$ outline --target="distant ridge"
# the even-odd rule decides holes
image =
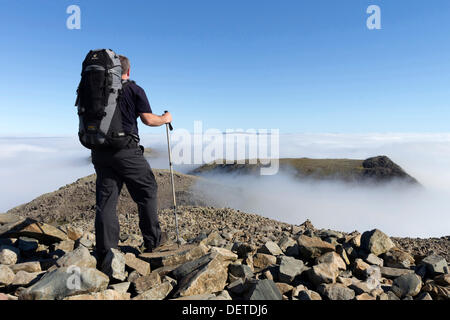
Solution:
[[[281,172],[289,172],[299,178],[310,178],[322,180],[333,179],[347,181],[386,182],[396,180],[412,184],[419,184],[418,181],[407,173],[398,165],[386,156],[377,156],[365,160],[351,159],[321,159],[299,158],[287,158],[279,159],[280,169]],[[260,168],[265,166],[266,161],[257,160],[255,164],[250,164],[248,160],[244,164],[240,164],[235,161],[230,164],[218,164],[215,162],[203,165],[190,173],[196,175],[215,173],[259,174]]]

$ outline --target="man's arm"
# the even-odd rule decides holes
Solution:
[[[142,122],[146,125],[154,127],[156,127],[164,125],[164,124],[172,122],[172,118],[171,114],[168,112],[161,116],[151,113],[140,113],[140,118]]]

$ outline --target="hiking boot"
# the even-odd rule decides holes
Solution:
[[[159,246],[151,248],[147,248],[144,243],[139,247],[139,251],[142,253],[150,253],[156,251],[160,248],[167,244],[169,241],[168,235],[166,232],[162,232],[161,234]]]

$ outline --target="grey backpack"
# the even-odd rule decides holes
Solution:
[[[90,51],[83,62],[82,67],[81,80],[77,92],[77,99],[75,104],[78,108],[79,122],[79,139],[82,145],[90,149],[108,148],[119,149],[124,148],[129,142],[131,138],[124,132],[122,124],[122,115],[119,107],[122,91],[122,83],[121,79],[122,71],[120,60],[118,55],[110,49],[99,49]]]

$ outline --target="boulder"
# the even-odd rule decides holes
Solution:
[[[316,263],[319,264],[324,263],[329,264],[336,270],[346,270],[346,264],[339,254],[335,252],[328,252],[317,258]]]
[[[299,275],[304,271],[308,269],[304,264],[302,260],[296,259],[292,257],[284,256],[279,257],[279,270],[278,277],[280,282],[289,283],[293,281],[295,277]]]
[[[339,276],[338,276],[336,280],[337,283],[340,283],[348,287],[349,286],[353,284],[354,278],[347,278]]]
[[[237,260],[238,259],[238,255],[232,252],[232,251],[225,248],[215,247],[211,247],[210,252],[213,253],[217,253],[224,261],[228,261],[232,262]]]
[[[431,296],[428,292],[423,292],[418,295],[417,296],[415,300],[423,301],[428,300],[433,300]]]
[[[232,282],[227,286],[227,290],[232,293],[236,295],[240,296],[246,292],[247,289],[248,291],[248,283],[247,279],[242,278],[238,278],[238,279]]]
[[[282,251],[286,253],[286,252],[290,247],[297,246],[297,241],[289,237],[285,236],[279,241],[278,245]]]
[[[94,268],[78,267],[62,267],[47,273],[37,282],[27,289],[21,292],[19,299],[24,300],[45,300],[64,299],[65,297],[106,290],[109,280],[107,276]]]
[[[55,243],[53,246],[54,251],[60,250],[66,252],[64,253],[70,252],[74,250],[75,242],[76,241],[72,240],[68,239],[69,240],[64,240],[58,243]]]
[[[10,246],[1,246],[0,249],[0,264],[7,265],[12,265],[16,264],[19,258],[20,253],[18,249],[14,247]]]
[[[342,284],[338,283],[332,283],[330,284],[322,284],[318,286],[318,292],[329,300],[350,300],[354,299],[355,295],[355,292],[351,289],[346,287]]]
[[[396,301],[400,300],[392,291],[388,291],[387,294],[387,300]]]
[[[68,225],[66,229],[67,233],[67,237],[72,240],[76,241],[80,239],[82,237],[84,233],[82,229],[72,226]]]
[[[322,297],[317,292],[310,290],[302,290],[298,292],[297,297],[298,300],[307,301],[318,300],[322,300]]]
[[[345,237],[345,243],[346,243],[355,248],[359,248],[361,245],[361,234],[358,232],[356,231],[349,234],[346,236]]]
[[[83,237],[77,240],[75,246],[77,248],[81,246],[82,246],[88,249],[92,249],[94,246],[94,241],[91,240],[86,237],[86,235],[83,235]]]
[[[367,268],[370,268],[370,265],[363,261],[363,260],[359,258],[354,261],[353,271],[356,276],[361,277],[365,277]]]
[[[301,235],[297,240],[298,245],[301,256],[307,259],[311,259],[319,257],[325,253],[330,252],[335,250],[335,246],[327,242],[323,241],[318,237],[310,237],[305,235]]]
[[[390,250],[396,246],[391,239],[385,234],[381,231],[377,229],[373,230],[364,232],[361,237],[361,247],[368,252],[372,253],[377,256],[386,252]]]
[[[365,275],[366,281],[370,279],[379,282],[382,280],[382,276],[381,274],[380,267],[376,266],[372,265],[374,266],[371,266],[365,270]]]
[[[373,253],[369,253],[364,259],[365,262],[371,265],[382,266],[384,265],[384,262],[382,258],[380,258],[374,254]]]
[[[138,294],[145,293],[143,292],[147,291],[153,287],[157,286],[157,285],[161,284],[161,278],[157,272],[153,272],[148,275],[139,277],[132,282],[134,289]]]
[[[103,272],[111,278],[116,280],[123,281],[127,278],[127,274],[125,270],[125,255],[117,249],[111,248],[107,253],[102,263],[101,267],[101,271]]]
[[[131,284],[130,282],[123,282],[121,283],[113,284],[108,287],[108,289],[110,289],[120,293],[126,293],[128,291]]]
[[[20,286],[27,286],[32,284],[36,282],[43,274],[42,272],[37,272],[31,273],[23,271],[18,271],[15,275],[15,276],[11,284],[11,285]]]
[[[140,294],[132,299],[133,300],[162,300],[167,297],[170,292],[171,292],[173,288],[172,284],[168,281],[162,282],[164,283],[159,284],[152,288]]]
[[[5,285],[7,286],[8,285],[12,283],[15,277],[15,275],[14,273],[8,266],[0,264],[0,286]]]
[[[231,296],[230,295],[227,290],[224,290],[217,293],[216,297],[212,297],[211,299],[208,300],[232,300]]]
[[[443,274],[439,275],[434,278],[434,282],[439,285],[444,286],[450,286],[450,274]]]
[[[151,264],[151,268],[154,269],[164,266],[173,265],[177,265],[182,264],[188,261],[194,260],[206,254],[209,250],[205,245],[201,244],[197,245],[193,244],[189,244],[187,245],[183,245],[179,247],[175,245],[168,250],[164,251],[148,253],[144,253],[139,256],[139,258]]]
[[[172,270],[173,271],[181,265],[173,265],[171,266],[166,266],[157,268],[152,270],[152,272],[158,273],[160,276],[161,277],[171,274]]]
[[[213,231],[204,239],[200,241],[200,243],[206,246],[208,245],[213,246],[220,246],[222,243],[224,239],[223,239],[218,231]]]
[[[236,252],[238,254],[238,258],[244,259],[248,257],[251,257],[257,250],[257,248],[251,244],[239,242],[235,242],[231,250],[234,252]]]
[[[437,255],[430,255],[423,259],[420,264],[426,266],[427,270],[427,272],[434,276],[434,275],[444,273],[448,273],[448,264],[446,260],[446,259],[441,256]]]
[[[442,286],[433,281],[427,281],[422,288],[422,291],[425,292],[429,293],[434,300],[450,300],[450,287],[448,286]]]
[[[283,252],[279,246],[274,242],[272,241],[267,241],[262,247],[258,249],[258,252],[261,253],[276,256],[283,254]]]
[[[310,281],[317,286],[323,283],[335,283],[337,278],[339,274],[338,270],[333,265],[326,263],[321,263],[316,265],[315,265],[309,270],[307,274]]]
[[[210,254],[210,261],[197,269],[180,280],[175,296],[186,296],[217,292],[224,290],[228,276],[227,268],[231,261],[224,261],[221,255],[214,252]]]
[[[395,279],[392,285],[391,289],[399,298],[403,298],[407,296],[415,297],[420,291],[422,287],[422,280],[418,275],[414,274],[405,274]]]
[[[129,269],[137,271],[140,274],[144,276],[148,275],[151,271],[150,264],[136,257],[135,254],[131,253],[126,253],[124,257],[125,259],[125,264]]]
[[[213,258],[218,256],[217,252],[216,254],[210,253],[199,258],[191,261],[188,261],[179,266],[171,272],[171,274],[175,279],[179,280],[187,276],[196,270],[204,266],[210,262]]]
[[[337,240],[339,239],[343,239],[344,237],[344,235],[340,232],[332,230],[326,230],[324,229],[319,231],[319,237],[328,242],[331,242],[326,240],[327,239],[333,238]]]
[[[67,253],[56,261],[56,265],[59,267],[66,267],[75,266],[89,268],[96,268],[97,261],[90,253],[88,249],[82,246],[81,246],[71,252]]]
[[[286,283],[277,282],[276,285],[278,288],[281,294],[284,295],[288,293],[292,292],[292,291],[294,287],[293,286]]]
[[[343,246],[341,245],[337,245],[336,247],[336,251],[345,263],[347,266],[351,264],[346,252]]]
[[[89,294],[84,294],[72,296],[63,299],[66,300],[130,300],[130,293],[124,292],[119,292],[112,289],[108,289],[106,290],[101,292],[97,292]]]
[[[358,295],[354,298],[357,300],[363,301],[367,300],[371,301],[369,300],[376,300],[376,298],[371,295],[367,293],[363,293]]]
[[[369,293],[376,288],[376,286],[374,287],[373,283],[365,281],[361,281],[357,279],[352,279],[352,283],[348,286],[350,289],[354,290],[357,295],[359,295],[365,293]]]
[[[68,239],[67,235],[59,229],[51,225],[39,222],[30,218],[26,218],[12,224],[7,225],[0,228],[0,237],[13,238],[27,237],[31,238],[36,239],[40,242],[48,245],[57,242]]]
[[[272,280],[266,279],[262,280],[251,280],[249,283],[249,288],[246,294],[246,300],[282,300],[282,295],[275,283]]]
[[[408,253],[403,251],[396,248],[394,248],[387,252],[383,255],[384,263],[385,266],[395,268],[401,268],[408,269],[415,264],[415,261],[413,257]]]
[[[231,264],[228,266],[228,270],[229,274],[230,274],[236,278],[240,278],[249,279],[253,277],[255,275],[254,274],[249,266],[240,264]]]
[[[23,271],[31,273],[37,272],[41,272],[42,271],[40,262],[38,261],[31,261],[33,262],[28,262],[17,264],[10,266],[11,270],[15,273],[20,272],[18,271]]]
[[[403,275],[408,274],[414,273],[414,270],[404,269],[396,268],[384,267],[380,267],[380,271],[382,276],[389,279],[394,279],[398,277]]]
[[[257,253],[253,258],[253,265],[256,269],[257,268],[263,269],[276,264],[277,259],[275,256],[261,253]]]

